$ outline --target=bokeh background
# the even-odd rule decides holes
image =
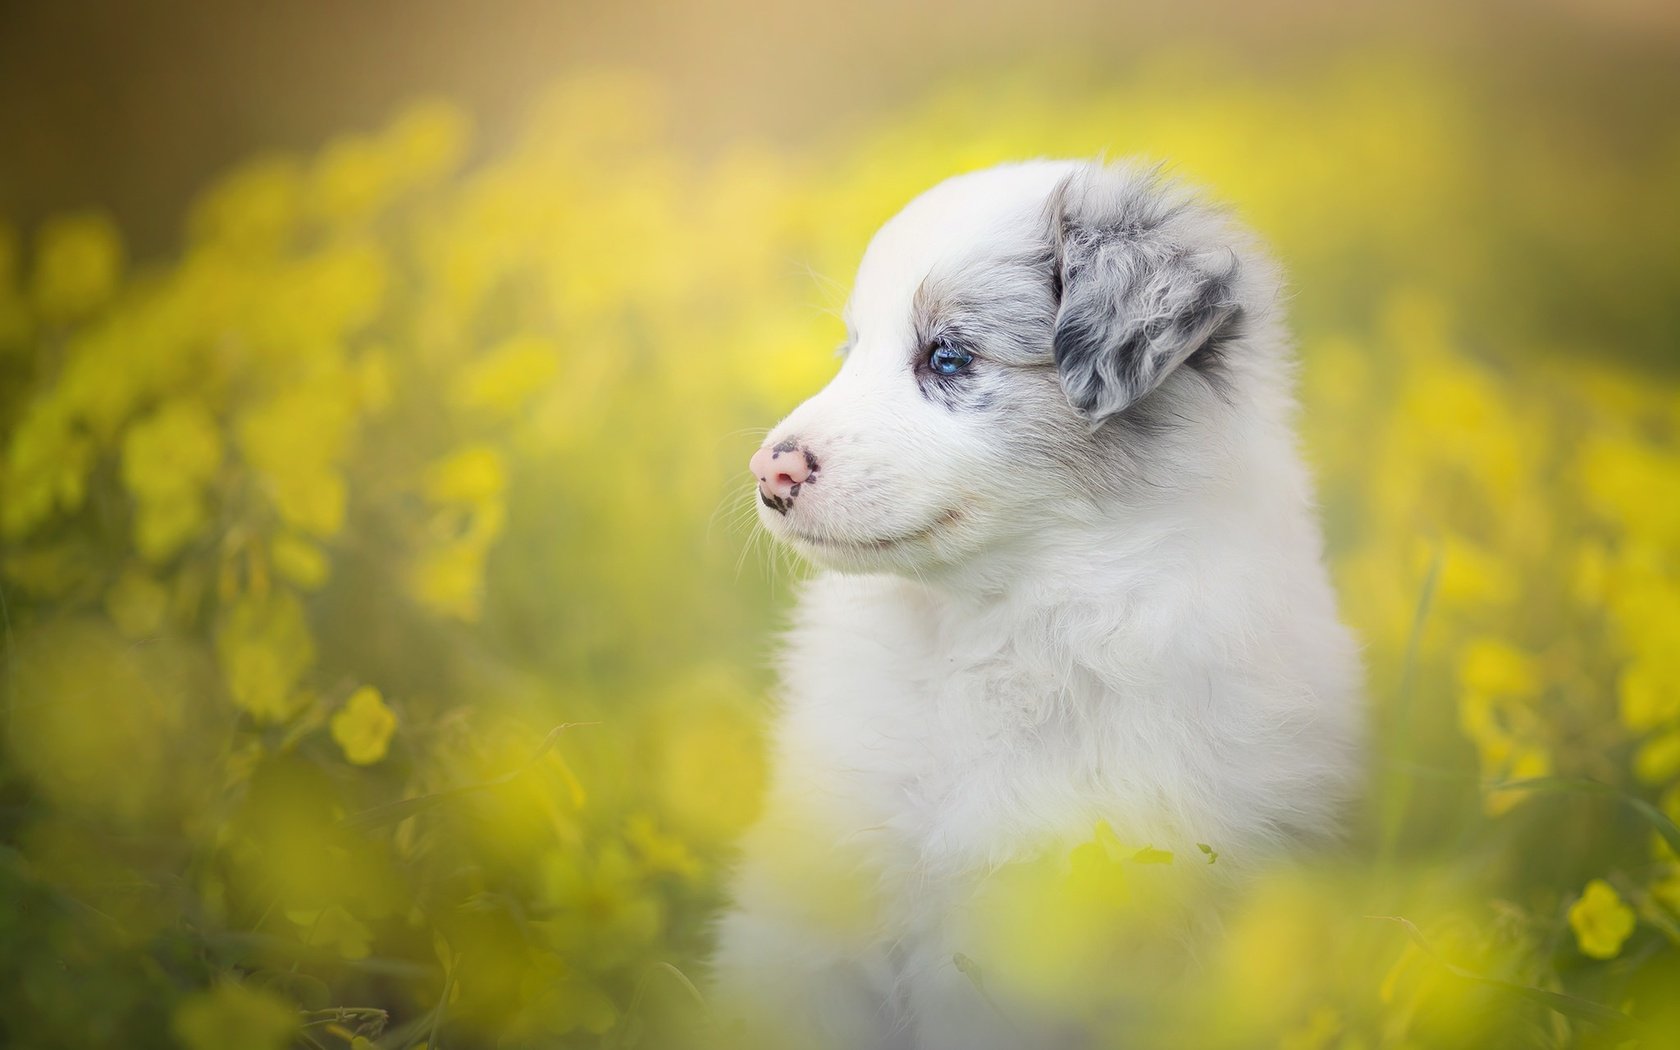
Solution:
[[[1339,1047],[1674,1045],[1680,1031],[1680,270],[1680,8],[1655,0],[1381,4],[1100,3],[584,4],[300,1],[285,5],[3,4],[0,27],[0,1043],[23,1047],[660,1047],[685,1045],[704,1021],[704,953],[731,841],[757,808],[771,635],[802,571],[754,537],[743,465],[760,431],[831,375],[849,272],[873,227],[934,180],[995,161],[1042,155],[1149,155],[1229,201],[1270,240],[1293,276],[1307,452],[1318,474],[1343,610],[1366,642],[1373,724],[1370,785],[1343,847],[1258,887],[1192,988],[1138,1006],[1119,1028],[1144,1045]],[[1128,892],[1130,853],[1103,854],[1101,837],[1072,863],[1076,883],[1033,902],[1033,951],[968,965],[1030,967],[1041,985],[1096,1004],[1125,982],[1127,958],[1103,920]]]

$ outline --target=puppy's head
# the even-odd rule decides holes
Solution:
[[[1221,215],[1147,169],[1068,162],[1032,162],[955,177],[918,197],[876,234],[864,256],[845,315],[848,330],[843,365],[833,381],[780,422],[751,461],[761,521],[773,535],[819,564],[850,571],[928,571],[961,563],[1043,529],[1060,516],[1099,514],[1115,500],[1160,492],[1199,470],[1196,448],[1219,445],[1221,418],[1244,371],[1236,346],[1275,290],[1268,266]]]

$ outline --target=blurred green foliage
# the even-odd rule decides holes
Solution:
[[[1670,366],[1680,330],[1680,123],[1653,126],[1633,156],[1571,123],[1533,120],[1451,72],[1375,56],[1264,79],[1181,55],[1076,98],[1035,91],[1031,77],[955,86],[889,117],[798,148],[735,144],[703,158],[666,146],[658,85],[618,73],[573,77],[545,96],[518,142],[472,160],[470,118],[442,101],[416,106],[378,134],[345,136],[312,157],[258,158],[204,192],[178,257],[130,269],[117,230],[95,213],[46,223],[28,245],[0,226],[0,594],[5,598],[0,829],[0,1042],[27,1047],[672,1046],[704,1010],[694,999],[730,839],[755,815],[777,561],[753,539],[742,464],[759,431],[833,372],[844,280],[871,231],[916,192],[950,173],[1028,155],[1150,154],[1227,198],[1274,243],[1295,279],[1308,449],[1319,471],[1345,613],[1368,643],[1374,717],[1371,793],[1346,851],[1260,887],[1196,987],[1153,1004],[1174,1045],[1327,1047],[1660,1045],[1680,1032],[1673,996],[1680,922],[1680,391]],[[1085,935],[1092,901],[1122,898],[1125,867],[1086,850],[1077,885],[1033,925],[1070,938],[1022,957],[1071,993],[1117,980]]]

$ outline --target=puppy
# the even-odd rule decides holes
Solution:
[[[763,528],[823,571],[804,586],[785,644],[767,809],[745,841],[714,963],[719,1007],[767,1047],[944,1048],[1082,1045],[1076,1022],[1025,1002],[1009,1024],[974,971],[984,881],[1003,866],[1067,851],[1104,826],[1117,841],[1217,862],[1199,879],[1230,880],[1331,829],[1356,773],[1360,675],[1354,641],[1339,622],[1323,559],[1310,479],[1295,449],[1291,351],[1282,325],[1279,274],[1247,233],[1195,195],[1145,167],[1037,161],[960,175],[925,192],[879,230],[864,254],[847,310],[844,361],[833,381],[779,424],[750,462]]]

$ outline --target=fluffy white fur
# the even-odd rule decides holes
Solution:
[[[749,1016],[771,1046],[969,1048],[1011,1045],[1025,1037],[1002,1026],[953,957],[970,949],[975,887],[998,865],[1086,840],[1103,820],[1124,840],[1196,857],[1198,841],[1219,850],[1217,871],[1234,878],[1332,827],[1356,769],[1359,663],[1326,578],[1310,483],[1292,436],[1291,353],[1282,327],[1277,272],[1242,229],[1186,191],[1139,167],[1036,161],[956,177],[921,195],[880,230],[864,255],[847,313],[850,349],[836,378],[775,428],[767,445],[808,452],[815,471],[782,506],[760,506],[763,526],[824,570],[804,586],[785,645],[767,812],[748,837],[719,935],[714,978],[721,1010]],[[974,362],[955,378],[930,373],[926,356],[941,341],[958,344]]]

